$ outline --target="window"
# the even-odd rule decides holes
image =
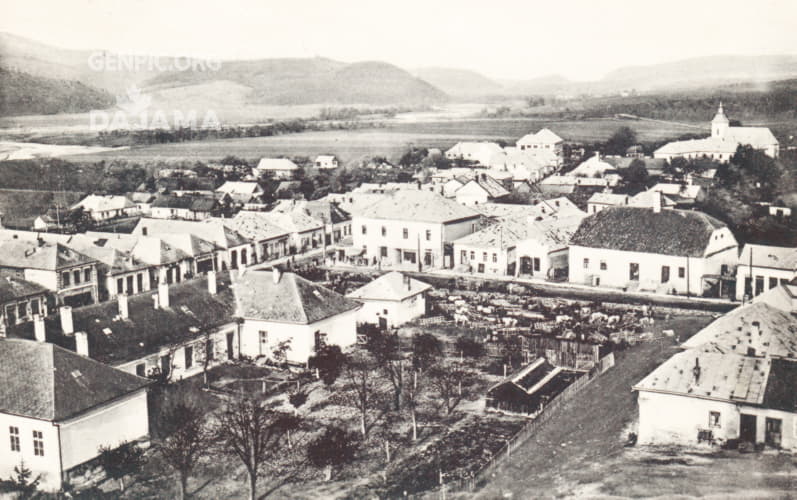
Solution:
[[[404,239],[408,239],[408,230],[407,228],[403,228],[403,237]]]
[[[404,251],[403,256],[403,260],[414,264],[416,263],[416,253],[414,252],[408,251]]]
[[[629,280],[634,281],[638,281],[639,279],[640,274],[639,265],[638,263],[630,263],[629,266]]]
[[[462,249],[460,255],[461,259],[461,263],[465,263],[467,259],[467,251],[463,250]]]
[[[492,255],[492,261],[493,263],[497,263],[497,255],[498,254],[494,253]]]
[[[116,286],[117,290],[117,294],[121,294],[124,293],[124,279],[122,278],[118,278],[117,281]]]
[[[685,268],[683,267],[679,267],[678,270],[678,277],[680,278],[684,278],[685,276]]]
[[[425,234],[426,238],[427,241],[431,241],[431,238],[432,234],[431,230],[426,230]]]
[[[666,283],[669,281],[670,275],[670,267],[668,266],[662,266],[661,271],[661,283]]]
[[[40,312],[40,303],[39,299],[35,299],[30,302],[31,308],[31,314],[39,314]]]
[[[483,252],[482,261],[485,262],[487,261],[487,254],[488,256],[487,252]]]
[[[315,337],[315,350],[317,351],[321,349],[327,345],[327,338],[328,338],[327,334],[319,331],[316,331],[314,335]]]
[[[186,346],[184,349],[184,361],[185,361],[184,365],[186,369],[192,368],[193,364],[193,346]]]
[[[430,250],[426,250],[424,254],[424,265],[430,266],[433,264],[433,260],[432,251]]]
[[[133,276],[127,276],[126,281],[126,294],[130,294],[134,293],[133,287],[134,283]]]
[[[67,271],[62,273],[62,286],[69,286],[70,284],[70,273]]]
[[[91,281],[92,277],[92,272],[91,268],[86,268],[84,271],[84,281],[89,282]]]
[[[475,251],[471,251],[470,254],[470,260],[475,260]]]
[[[145,377],[146,375],[146,367],[145,363],[141,363],[136,365],[136,375],[140,376],[141,377]]]
[[[16,313],[16,309],[13,304],[8,306],[6,306],[6,313],[7,323],[8,325],[12,325],[16,324],[17,320]]]
[[[479,263],[478,266],[478,273],[484,273],[484,270],[485,268],[483,263]]]
[[[380,257],[387,257],[388,255],[388,251],[387,247],[383,246],[381,247],[380,248]]]
[[[771,289],[777,286],[778,286],[778,279],[774,277],[770,277],[769,280],[769,289]]]
[[[387,231],[385,226],[382,226],[381,229],[381,234],[384,238],[387,234]]]
[[[27,305],[26,301],[21,303],[17,304],[18,317],[21,319],[27,318],[28,314],[27,313]]]
[[[588,269],[589,267],[589,258],[584,258],[583,261],[583,267],[584,269]]]
[[[533,270],[536,272],[540,271],[541,264],[540,260],[541,259],[536,257],[534,258],[533,259]]]
[[[709,428],[719,428],[721,427],[720,420],[721,415],[720,412],[713,411],[709,411],[709,422],[708,424]]]
[[[602,260],[600,262],[600,270],[604,271],[607,270],[607,265],[606,261]]]
[[[205,352],[206,360],[209,361],[213,361],[215,356],[214,349],[214,345],[212,339],[207,339],[205,345]]]
[[[137,289],[139,292],[143,291],[143,273],[139,273],[136,278],[137,283]]]
[[[362,225],[361,229],[361,233],[364,235],[367,234],[367,230],[365,225]]]
[[[44,456],[43,435],[42,431],[35,431],[34,429],[33,434],[34,456]]]
[[[764,277],[762,276],[756,276],[755,279],[755,294],[756,296],[763,292],[764,288]]]
[[[73,278],[74,284],[79,284],[81,281],[81,275],[80,270],[77,270],[73,271]]]
[[[261,355],[266,354],[267,350],[268,342],[268,331],[260,330],[258,334],[259,340],[259,351]]]
[[[21,448],[20,447],[19,428],[14,426],[9,426],[10,443],[10,447],[11,451],[19,452]]]

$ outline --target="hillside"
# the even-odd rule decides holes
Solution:
[[[0,116],[36,115],[85,112],[95,109],[105,109],[115,102],[111,95],[106,92],[83,84],[77,81],[45,78],[19,72],[10,71],[0,67]]]
[[[477,72],[465,69],[434,67],[416,69],[413,73],[419,78],[440,89],[451,96],[462,97],[472,97],[489,96],[503,93],[504,89],[502,85]]]

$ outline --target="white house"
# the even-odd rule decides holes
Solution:
[[[355,344],[357,340],[356,330],[357,314],[360,304],[333,291],[311,282],[293,273],[282,273],[275,267],[270,271],[248,271],[234,278],[233,284],[236,301],[236,316],[244,319],[241,328],[241,354],[252,357],[263,356],[273,358],[281,346],[286,346],[285,355],[288,362],[303,364],[324,345],[333,344],[345,349]]]
[[[779,143],[768,127],[732,127],[720,103],[717,113],[711,123],[711,136],[701,139],[671,142],[654,151],[654,158],[668,160],[677,157],[681,157],[689,159],[707,158],[728,163],[740,145],[749,145],[756,149],[761,150],[770,157],[775,158],[779,157]]]
[[[735,296],[737,300],[742,300],[746,297],[751,298],[759,295],[766,291],[789,282],[797,276],[797,248],[771,246],[751,244],[745,244],[740,255],[736,272],[736,291]]]
[[[544,128],[533,134],[528,134],[519,139],[516,144],[517,148],[523,151],[528,151],[532,152],[539,151],[550,151],[559,153],[564,142],[562,138],[547,128]]]
[[[586,214],[582,212],[574,215],[553,216],[546,218],[529,218],[526,236],[517,243],[515,272],[517,276],[528,276],[546,279],[562,279],[567,276],[568,265],[569,245],[570,240],[579,227]]]
[[[594,193],[589,199],[587,205],[587,213],[592,214],[596,213],[608,207],[621,206],[625,206],[629,204],[630,195],[622,194],[616,194],[609,192],[600,192],[598,193]]]
[[[238,204],[244,204],[252,202],[253,200],[258,201],[264,192],[262,187],[256,182],[232,181],[227,181],[215,190],[218,195],[228,195],[232,201]]]
[[[394,270],[349,293],[346,297],[360,301],[364,305],[359,309],[357,317],[359,323],[371,323],[379,325],[385,328],[396,327],[414,319],[423,316],[426,312],[426,294],[432,287],[428,284]]]
[[[580,164],[573,170],[568,173],[568,175],[577,177],[600,178],[607,178],[611,176],[619,177],[615,166],[601,159],[599,151],[594,153],[596,154]]]
[[[705,190],[699,185],[693,184],[663,183],[659,183],[647,190],[653,192],[658,192],[665,196],[680,206],[689,206],[697,202],[702,202],[705,198]]]
[[[662,293],[695,294],[699,295],[712,286],[722,283],[722,278],[737,261],[738,243],[726,225],[710,216],[696,211],[650,209],[634,207],[609,207],[585,218],[571,240],[569,251],[569,282],[635,290],[647,290]]]
[[[379,199],[361,212],[353,212],[352,228],[354,249],[361,249],[362,253],[370,262],[379,263],[384,266],[401,267],[412,269],[451,267],[451,255],[446,255],[445,248],[448,243],[476,231],[480,225],[480,214],[472,209],[432,192],[410,190],[381,195]]]
[[[157,219],[179,219],[193,221],[198,221],[210,218],[218,207],[218,202],[213,196],[196,196],[187,194],[179,195],[170,194],[168,195],[160,195],[151,203],[149,217]]]
[[[265,175],[269,175],[278,179],[289,179],[293,177],[300,168],[291,160],[283,158],[262,158],[253,170],[254,175],[258,177]]]
[[[101,221],[113,218],[139,213],[138,207],[129,199],[125,196],[121,195],[92,195],[86,197],[70,208],[73,210],[80,208],[91,217],[94,221]]]
[[[732,440],[761,443],[774,448],[797,449],[797,394],[794,390],[797,379],[795,332],[797,319],[788,312],[762,302],[739,307],[716,320],[682,344],[685,351],[675,355],[637,384],[639,412],[639,439],[640,443],[693,445],[709,439],[716,443]]]
[[[321,169],[333,169],[338,168],[339,164],[338,159],[333,155],[320,155],[315,158],[314,163],[314,167]]]
[[[496,180],[486,174],[482,173],[477,175],[475,178],[469,181],[455,192],[455,198],[457,202],[466,205],[474,205],[497,201],[502,199],[510,194],[508,190]]]
[[[488,166],[494,155],[501,153],[502,149],[497,143],[489,142],[460,142],[445,152],[446,158],[450,160],[462,160],[476,163],[481,165]]]
[[[32,471],[34,477],[41,475],[41,488],[47,491],[58,491],[69,478],[70,471],[97,456],[99,446],[116,446],[123,442],[144,439],[149,433],[147,402],[147,387],[151,381],[121,371],[79,355],[50,343],[16,339],[0,339],[0,381],[0,431],[3,435],[0,441],[0,477],[6,478],[14,476],[14,468],[22,463]]]
[[[461,270],[480,274],[497,275],[511,275],[515,274],[516,256],[516,249],[519,241],[525,239],[528,231],[528,223],[524,220],[505,219],[458,239],[453,242],[455,263],[456,267]]]

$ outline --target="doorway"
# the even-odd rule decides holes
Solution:
[[[782,419],[766,418],[765,423],[765,441],[766,445],[775,448],[780,448],[782,435]]]
[[[757,419],[756,415],[742,414],[740,416],[740,441],[744,442],[755,443],[756,441],[756,435]]]

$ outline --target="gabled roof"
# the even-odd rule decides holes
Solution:
[[[370,218],[392,220],[429,222],[434,223],[443,223],[479,217],[479,213],[470,208],[448,199],[438,194],[427,191],[411,190],[405,190],[379,196],[382,198],[370,205],[359,215]]]
[[[99,212],[113,210],[120,210],[135,207],[135,204],[125,196],[121,195],[92,195],[86,197],[76,204],[71,207],[72,209],[81,208],[85,211],[90,212]]]
[[[764,350],[771,356],[780,357],[797,357],[797,319],[787,312],[763,302],[753,302],[735,309],[722,316],[701,330],[680,346],[684,348],[695,348],[710,344],[719,347],[727,352],[746,353],[748,347],[753,346],[753,334],[756,328],[752,323],[757,322],[760,333],[760,343],[759,349]]]
[[[257,165],[256,169],[261,170],[298,170],[299,168],[294,162],[288,159],[282,158],[262,158]]]
[[[150,205],[154,208],[166,208],[185,209],[197,212],[211,212],[217,205],[217,201],[214,197],[183,195],[181,196],[169,195],[161,195]]]
[[[752,301],[755,303],[765,303],[771,306],[784,311],[789,312],[797,313],[797,285],[793,279],[791,283],[778,286],[768,290],[754,297]]]
[[[432,288],[432,286],[428,284],[397,271],[393,271],[383,275],[346,295],[349,298],[364,300],[373,300],[400,301],[424,292]]]
[[[701,194],[702,188],[701,186],[694,184],[659,183],[648,190],[650,191],[657,191],[669,196],[677,196],[686,199],[696,199]]]
[[[0,267],[6,267],[24,269],[36,269],[52,271],[78,265],[95,263],[95,260],[60,243],[54,243],[17,240],[13,240],[0,243]]]
[[[155,235],[179,233],[192,234],[202,239],[212,243],[223,249],[227,249],[247,244],[248,240],[238,232],[226,226],[223,219],[214,218],[202,221],[192,221],[165,219],[142,218],[133,231],[133,235],[142,235],[145,228],[148,235]]]
[[[666,255],[700,257],[704,256],[712,235],[715,230],[725,227],[725,224],[710,216],[696,211],[672,210],[656,211],[644,208],[632,207],[609,207],[585,218],[571,240],[571,245],[586,247]]]
[[[558,143],[563,141],[563,139],[553,132],[547,128],[544,128],[533,134],[528,134],[522,137],[517,143],[546,143],[553,144]]]
[[[709,398],[727,401],[759,405],[763,403],[766,383],[770,371],[771,359],[716,352],[707,352],[701,349],[691,349],[675,355],[661,365],[636,385],[635,390],[654,391],[694,397]],[[694,369],[699,365],[699,371]]]
[[[359,308],[360,304],[335,292],[290,272],[281,274],[278,280],[274,280],[274,271],[246,271],[244,275],[233,279],[233,284],[236,300],[236,315],[245,319],[301,324],[311,324],[336,315]]]
[[[217,191],[215,192],[233,194],[242,194],[253,195],[263,191],[258,182],[231,181],[227,181],[215,190]]]
[[[797,413],[797,392],[794,387],[797,387],[797,362],[780,359],[773,359],[767,381],[763,404],[764,407],[795,413]]]
[[[755,267],[763,267],[793,271],[797,271],[797,248],[750,244],[745,244],[740,255],[739,260],[739,265],[750,265],[752,257],[752,265]]]
[[[613,172],[616,170],[615,166],[603,160],[596,154],[583,162],[568,174],[574,176],[579,176],[592,177],[599,176],[603,177],[606,172]]]
[[[652,191],[643,191],[632,197],[628,202],[629,206],[649,208],[654,208],[658,203],[661,208],[673,208],[678,204],[674,200],[660,192]]]
[[[479,248],[496,248],[505,249],[514,247],[518,241],[526,239],[529,231],[529,223],[524,219],[517,220],[505,219],[504,220],[486,227],[478,231],[465,236],[454,241],[454,245],[460,245]]]
[[[597,204],[615,206],[620,206],[627,205],[629,201],[629,196],[624,194],[618,194],[601,192],[599,193],[595,193],[589,198],[588,203],[591,204]]]
[[[49,291],[37,283],[33,283],[10,275],[0,275],[0,304],[4,304],[22,298],[37,295],[45,294]]]
[[[0,381],[0,412],[50,421],[62,421],[108,402],[146,387],[150,381],[111,367],[49,343],[15,339],[0,340]]]
[[[224,219],[224,224],[244,236],[256,241],[260,241],[287,236],[291,231],[275,224],[272,217],[266,216],[266,213],[258,212],[240,211],[236,216],[230,219]]]
[[[473,186],[477,186],[483,190],[490,198],[499,198],[508,195],[509,191],[504,188],[501,184],[492,177],[486,174],[481,174],[470,181],[457,191],[458,193],[465,189],[470,185]]]

